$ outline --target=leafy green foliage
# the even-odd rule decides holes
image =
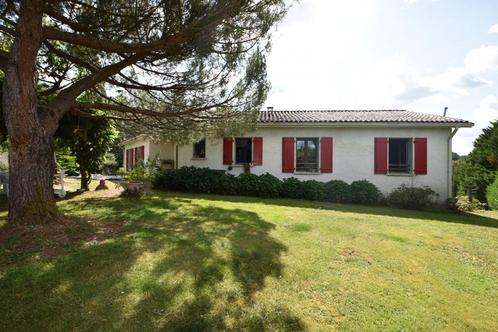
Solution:
[[[340,180],[332,180],[324,184],[325,195],[325,199],[328,201],[338,203],[347,203],[352,202],[352,195],[350,185],[344,181]]]
[[[140,161],[136,163],[134,168],[126,173],[124,177],[125,181],[136,182],[146,182],[150,183],[154,180],[159,172],[158,159],[157,156],[153,158],[146,161],[147,162]]]
[[[91,180],[90,173],[96,173],[101,171],[104,164],[106,154],[109,150],[110,145],[114,142],[117,137],[117,132],[109,120],[101,119],[95,119],[80,117],[67,113],[62,119],[56,134],[62,144],[69,148],[73,152],[76,157],[76,162],[78,163],[82,179],[82,183],[81,189],[88,189],[88,185]]]
[[[77,164],[76,157],[68,146],[62,144],[60,140],[56,140],[56,151],[55,149],[56,156],[56,160],[57,164],[60,169],[69,170],[75,170],[79,169],[79,165]]]
[[[459,195],[466,195],[470,201],[476,198],[481,201],[485,201],[485,188],[494,180],[494,172],[485,168],[480,164],[474,163],[470,158],[466,157],[454,162],[454,176],[456,189]]]
[[[497,175],[494,182],[492,184],[488,186],[487,191],[487,199],[489,207],[494,210],[498,210],[498,175]]]
[[[381,202],[383,198],[382,194],[376,186],[370,182],[366,180],[361,180],[357,181],[353,181],[350,186],[352,195],[352,202],[358,204],[372,205],[377,204]]]
[[[479,201],[478,199],[474,198],[472,200],[466,195],[462,195],[457,198],[456,204],[456,208],[461,211],[468,211],[470,212],[474,211],[483,210],[486,208],[486,204]]]
[[[470,160],[473,164],[477,164],[491,171],[495,171],[498,170],[498,121],[492,122],[490,127],[484,128],[483,131],[479,136],[474,143],[474,147],[473,151],[469,155]]]
[[[326,183],[313,180],[303,181],[293,177],[285,178],[283,181],[268,173],[258,175],[251,173],[243,173],[236,177],[221,170],[212,170],[207,168],[183,167],[176,170],[170,170],[159,172],[152,182],[155,189],[182,191],[200,193],[231,194],[262,197],[277,197],[294,198],[319,201],[344,202],[352,202],[360,204],[379,204],[382,200],[382,195],[375,185],[365,180],[355,182],[350,186],[342,181],[333,181]]]
[[[282,185],[281,194],[283,197],[294,198],[306,198],[303,195],[302,185],[301,181],[294,177],[284,178]]]
[[[498,121],[493,121],[490,127],[485,128],[480,136],[474,141],[474,149],[466,158],[462,158],[455,162],[454,178],[458,194],[466,194],[471,202],[475,196],[484,203],[486,200],[486,189],[493,181],[498,170]]]
[[[404,184],[397,188],[388,195],[387,200],[388,204],[396,207],[412,209],[421,209],[429,207],[434,204],[434,200],[437,196],[437,193],[429,187],[409,187]]]

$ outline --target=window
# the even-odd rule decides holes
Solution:
[[[389,163],[388,165],[389,173],[411,173],[412,167],[412,138],[389,138]]]
[[[199,141],[195,143],[194,142],[193,151],[193,158],[205,158],[206,156],[205,148],[206,146],[206,141],[207,140],[203,139]]]
[[[252,139],[250,138],[236,138],[235,141],[235,162],[238,164],[252,163]]]
[[[296,138],[296,172],[319,172],[318,146],[318,138]]]

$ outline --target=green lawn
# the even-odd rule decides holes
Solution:
[[[361,330],[419,331],[424,330],[498,330],[498,213],[464,214],[417,212],[375,207],[367,207],[277,199],[271,200],[248,198],[153,192],[140,200],[113,197],[109,192],[80,194],[58,204],[61,209],[76,220],[73,226],[59,229],[46,238],[28,239],[37,245],[16,251],[23,237],[11,239],[0,245],[0,330],[52,331],[167,330],[189,331],[196,330]]]

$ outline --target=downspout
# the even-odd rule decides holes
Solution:
[[[175,165],[175,169],[178,169],[178,144],[176,143],[174,143],[175,147],[175,159],[174,163]]]
[[[452,139],[458,131],[458,128],[454,128],[450,133],[447,146],[448,148],[448,198],[453,198],[453,180],[452,153]]]

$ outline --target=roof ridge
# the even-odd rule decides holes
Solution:
[[[408,111],[405,109],[331,109],[327,110],[323,109],[319,109],[315,110],[311,109],[307,110],[301,109],[281,110],[277,110],[273,109],[271,110],[261,109],[260,112],[325,112],[323,113],[332,112],[404,112]]]

